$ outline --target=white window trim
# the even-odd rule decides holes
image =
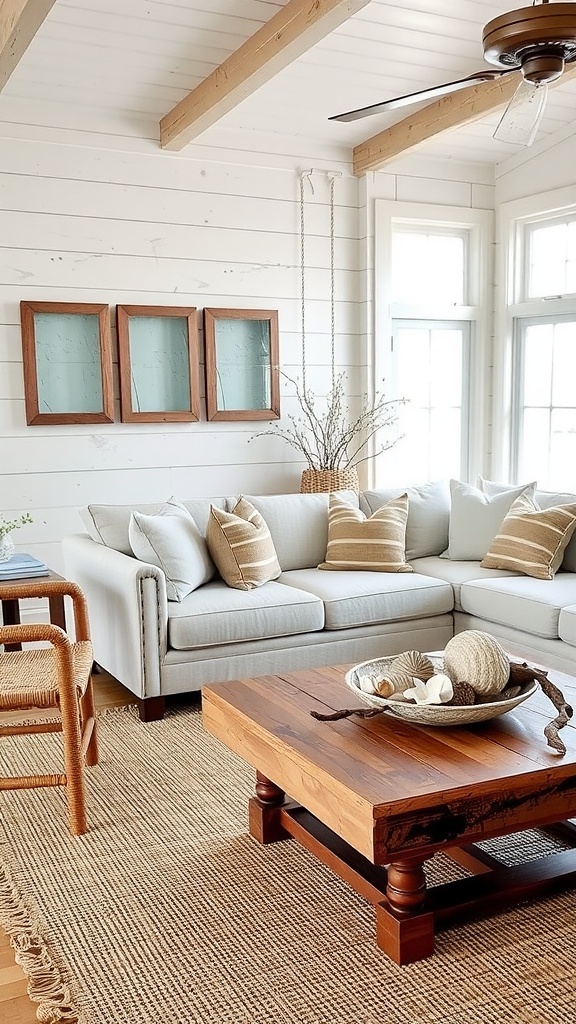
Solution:
[[[390,379],[392,321],[398,319],[471,320],[469,373],[471,382],[468,406],[468,451],[464,461],[469,466],[469,479],[474,480],[478,474],[484,473],[485,443],[488,423],[489,371],[492,360],[492,297],[493,265],[492,261],[494,213],[490,211],[430,204],[410,203],[375,199],[375,295],[374,364],[376,380]],[[442,227],[469,230],[471,242],[467,274],[472,306],[428,306],[393,304],[390,295],[392,226],[403,221],[419,226]]]
[[[524,252],[525,225],[557,216],[576,209],[576,185],[566,187],[503,203],[499,209],[497,222],[494,369],[494,409],[492,443],[492,473],[495,479],[507,480],[511,478],[513,463],[513,417],[518,401],[513,385],[515,322],[518,318],[568,314],[574,312],[574,296],[548,297],[519,301],[522,291],[522,276],[524,268]]]

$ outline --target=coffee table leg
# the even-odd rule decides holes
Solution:
[[[376,905],[377,944],[396,963],[402,965],[414,962],[431,955],[434,950],[434,915],[424,910],[426,883],[423,867],[424,859],[409,859],[392,862],[387,868],[387,876],[386,901]]]
[[[260,843],[277,843],[281,840],[290,838],[280,823],[280,810],[284,802],[285,793],[277,785],[259,771],[256,771],[256,797],[251,797],[248,803],[248,830],[251,836]]]
[[[249,799],[249,833],[260,843],[267,844],[289,838],[288,834],[282,827],[280,823],[280,810],[285,798],[285,793],[261,773],[257,770],[256,775],[255,797]]]

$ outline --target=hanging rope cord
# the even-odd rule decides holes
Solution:
[[[330,236],[330,305],[331,327],[331,361],[332,383],[332,391],[334,391],[335,385],[335,174],[328,174],[329,182]]]
[[[305,313],[305,267],[306,263],[305,256],[305,180],[307,180],[311,189],[312,195],[314,195],[314,188],[311,177],[313,171],[303,171],[300,176],[300,286],[301,308],[301,354],[302,376],[302,387],[305,395],[307,389],[306,378],[306,361],[305,342],[306,336]]]
[[[314,195],[314,188],[312,180],[313,170],[302,172],[300,176],[300,283],[301,305],[301,344],[302,386],[306,393],[306,363],[305,340],[306,336],[305,313],[305,275],[306,261],[305,240],[306,236],[305,227],[305,180],[309,183],[312,195]],[[330,327],[331,349],[331,385],[334,390],[336,380],[335,359],[335,180],[339,174],[332,172],[325,172],[329,182],[329,205],[330,225],[329,229],[330,251]]]

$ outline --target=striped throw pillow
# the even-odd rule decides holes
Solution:
[[[325,559],[317,568],[329,570],[352,570],[386,572],[413,572],[412,567],[405,561],[405,541],[409,502],[408,495],[404,494],[382,506],[368,519],[361,510],[350,505],[332,493],[329,502],[328,541]]]
[[[512,570],[540,579],[552,579],[561,564],[564,552],[576,527],[576,504],[557,505],[542,511],[535,500],[524,494],[515,500],[494,539],[488,552],[480,563],[481,567]]]
[[[278,577],[281,571],[272,539],[268,528],[262,516],[249,501],[240,496],[231,513],[211,505],[206,535],[207,546],[221,576],[229,587],[242,590],[250,590]]]

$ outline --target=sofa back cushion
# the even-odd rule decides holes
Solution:
[[[288,494],[261,496],[244,495],[246,499],[259,511],[268,526],[282,571],[315,567],[325,559],[328,537],[328,517],[329,493],[293,493]],[[350,504],[358,508],[358,495],[352,491],[336,492]]]
[[[449,546],[441,556],[455,560],[481,560],[487,553],[502,523],[515,500],[521,495],[534,498],[535,482],[497,490],[492,493],[488,492],[493,488],[479,489],[468,483],[456,480],[450,480],[451,506],[449,529]],[[483,480],[483,487],[492,482]]]
[[[576,503],[576,494],[565,492],[551,492],[538,490],[536,493],[536,500],[541,509],[545,510],[553,506],[571,504]],[[576,573],[576,533],[575,531],[565,550],[560,570],[569,572]]]
[[[409,505],[406,533],[406,560],[440,554],[448,545],[448,538],[450,511],[450,492],[448,480],[439,480],[417,486],[399,487],[364,491],[360,496],[360,508],[368,517],[389,502],[407,492]]]
[[[161,501],[154,503],[135,503],[128,505],[115,505],[97,504],[89,505],[80,511],[80,515],[92,539],[96,542],[128,555],[133,554],[129,538],[129,527],[132,512],[136,511],[148,515],[158,515],[165,502]],[[226,500],[223,496],[215,498],[200,498],[183,501],[184,507],[189,511],[202,535],[205,536],[211,504],[221,508],[226,508]]]

